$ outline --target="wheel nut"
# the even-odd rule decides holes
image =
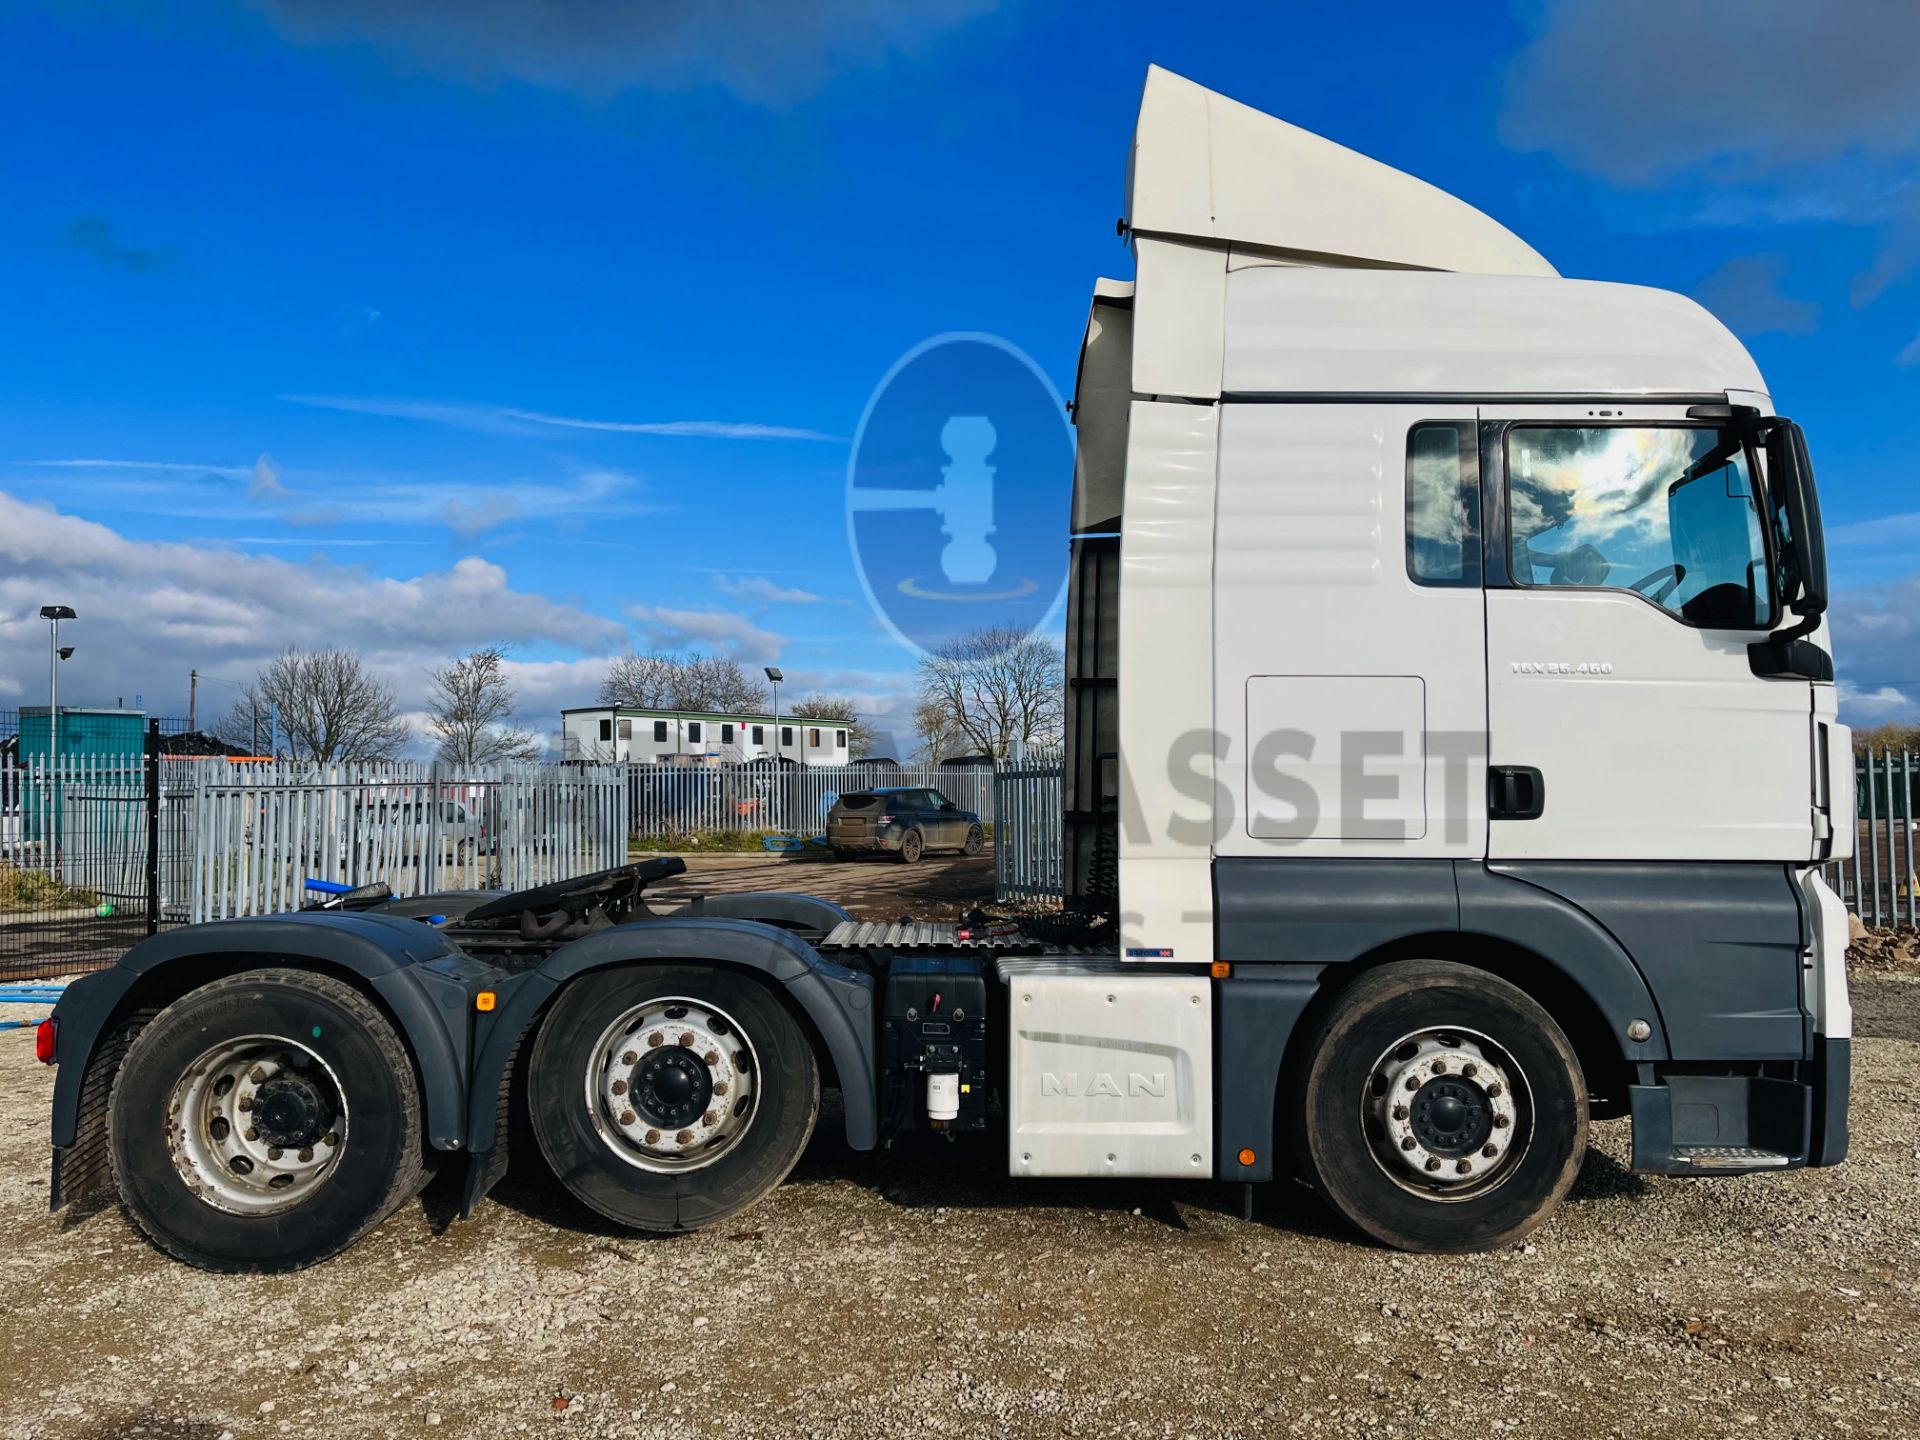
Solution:
[[[1496,1128],[1506,1128],[1510,1123],[1510,1118],[1503,1114],[1498,1114],[1493,1117],[1493,1123]]]
[[[1472,1167],[1470,1159],[1463,1158],[1457,1162],[1456,1168],[1458,1173],[1464,1175],[1471,1173]]]
[[[301,1163],[310,1163],[314,1157],[314,1150],[310,1147],[300,1149],[298,1153],[298,1158]]]
[[[242,1096],[237,1103],[237,1110],[243,1113],[250,1112],[253,1107],[253,1102],[251,1096]]]
[[[707,1066],[712,1066],[718,1063],[719,1057],[717,1051],[710,1050],[701,1057],[703,1061]]]
[[[1403,1121],[1407,1119],[1409,1114],[1408,1106],[1403,1105],[1397,1105],[1393,1108],[1392,1115],[1392,1119]]]
[[[694,1138],[694,1132],[691,1130],[684,1129],[676,1133],[675,1139],[677,1143],[681,1145],[686,1145],[691,1143]]]
[[[652,1145],[656,1145],[660,1142],[662,1135],[658,1129],[651,1129],[647,1131],[645,1139],[647,1144]]]
[[[630,1066],[636,1064],[639,1058],[638,1054],[633,1051],[627,1051],[622,1056],[622,1063]]]
[[[1409,1091],[1416,1091],[1419,1087],[1419,1081],[1417,1077],[1409,1076],[1405,1082],[1405,1088]]]
[[[1405,1151],[1413,1151],[1417,1146],[1417,1142],[1415,1138],[1411,1136],[1406,1136],[1401,1143],[1401,1148]]]
[[[339,1137],[337,1133],[330,1133],[322,1138],[322,1144],[329,1147],[334,1147],[338,1145],[339,1141]]]
[[[680,1046],[687,1048],[691,1048],[694,1043],[695,1039],[694,1033],[690,1030],[682,1033],[679,1042]]]
[[[649,1048],[658,1048],[663,1042],[664,1038],[660,1033],[656,1032],[648,1035],[647,1042]]]
[[[720,1112],[716,1109],[708,1112],[702,1117],[701,1124],[707,1127],[711,1127],[717,1124],[720,1118]]]
[[[268,1154],[269,1160],[277,1161],[281,1159],[283,1155],[283,1150],[279,1147],[270,1147]]]
[[[1503,1092],[1503,1087],[1499,1082],[1495,1082],[1486,1087],[1486,1092],[1489,1098],[1499,1098]]]
[[[1482,1156],[1486,1158],[1494,1158],[1497,1154],[1497,1147],[1491,1143],[1484,1145],[1481,1151]]]
[[[249,1078],[253,1083],[258,1084],[264,1081],[267,1077],[264,1067],[256,1066],[250,1071]]]
[[[249,1141],[257,1141],[259,1138],[259,1131],[255,1128],[250,1126],[244,1133],[244,1138]]]
[[[627,1082],[623,1080],[615,1080],[610,1087],[612,1095],[618,1096],[626,1094],[628,1090]]]
[[[1425,1168],[1430,1172],[1436,1171],[1441,1167],[1441,1162],[1438,1157],[1430,1157],[1426,1162]]]
[[[716,1081],[712,1087],[713,1094],[717,1096],[724,1096],[727,1091],[727,1086],[725,1081]]]
[[[635,1124],[637,1118],[634,1112],[630,1110],[623,1110],[619,1118],[618,1123],[623,1126],[629,1126]]]
[[[1461,1073],[1466,1078],[1472,1078],[1477,1074],[1478,1068],[1475,1063],[1469,1062],[1463,1066]]]
[[[1431,1068],[1435,1075],[1446,1073],[1446,1062],[1442,1059],[1434,1061]]]

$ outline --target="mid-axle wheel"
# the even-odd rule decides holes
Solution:
[[[542,1152],[563,1184],[586,1205],[622,1224],[649,1231],[688,1230],[738,1213],[783,1181],[805,1149],[818,1113],[821,1083],[813,1050],[799,1023],[770,989],[753,978],[725,970],[675,966],[613,969],[584,975],[562,993],[540,1025],[527,1069],[529,1110]]]

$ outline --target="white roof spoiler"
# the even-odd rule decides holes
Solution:
[[[1343,268],[1390,267],[1507,275],[1556,276],[1558,272],[1528,244],[1479,210],[1430,184],[1198,85],[1158,66],[1149,66],[1130,155],[1125,219],[1136,234],[1195,239],[1256,248],[1303,264]]]

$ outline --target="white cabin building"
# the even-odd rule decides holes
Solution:
[[[593,763],[671,764],[740,763],[775,757],[815,767],[850,764],[848,722],[780,716],[777,727],[773,716],[762,713],[697,711],[596,706],[565,709],[562,713],[563,759]]]

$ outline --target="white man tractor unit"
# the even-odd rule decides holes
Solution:
[[[599,1213],[641,1231],[684,1231],[731,1216],[781,1183],[810,1140],[824,1087],[837,1089],[853,1149],[923,1130],[1004,1146],[1013,1175],[1205,1178],[1247,1186],[1298,1173],[1360,1231],[1410,1251],[1505,1245],[1549,1217],[1580,1169],[1592,1116],[1630,1116],[1635,1171],[1714,1176],[1839,1162],[1846,1152],[1850,1030],[1843,909],[1819,871],[1854,845],[1849,732],[1837,722],[1819,511],[1806,444],[1735,337],[1691,300],[1647,288],[1565,279],[1523,241],[1454,196],[1155,68],[1133,134],[1124,220],[1136,276],[1096,283],[1078,371],[1067,642],[1066,911],[1019,928],[857,924],[827,900],[783,894],[713,896],[660,915],[643,892],[681,863],[660,859],[519,894],[351,895],[323,909],[164,931],[68,989],[40,1039],[56,1064],[53,1204],[106,1184],[162,1250],[208,1269],[288,1269],[338,1253],[448,1165],[463,1167],[469,1211],[502,1173],[516,1103],[560,1183]]]

